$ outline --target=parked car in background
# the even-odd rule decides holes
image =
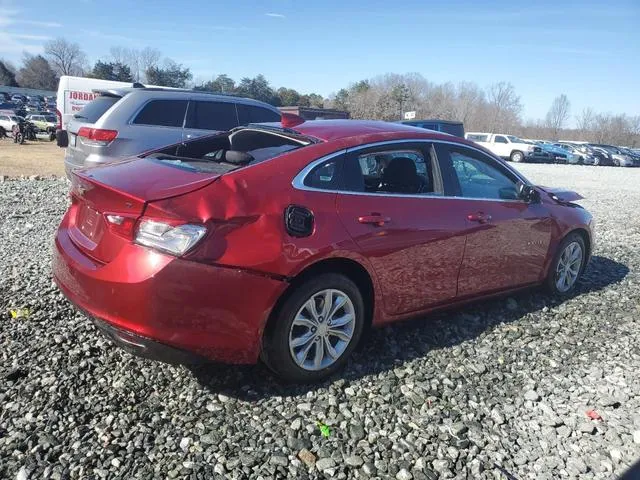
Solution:
[[[18,125],[20,122],[14,111],[10,110],[4,110],[0,112],[0,139],[10,136],[14,126]]]
[[[217,131],[226,131],[243,124],[280,121],[281,116],[278,109],[268,104],[250,99],[185,90],[138,87],[97,91],[97,97],[76,114],[68,124],[68,145],[60,140],[59,145],[67,147],[65,155],[65,167],[68,173],[75,168],[108,163],[165,145],[181,142]]]
[[[464,126],[462,122],[436,119],[426,119],[424,120],[411,120],[401,121],[397,122],[403,124],[449,134],[464,138],[465,136]]]
[[[624,154],[632,158],[634,162],[634,166],[640,166],[640,152],[634,150],[630,148],[624,147],[618,147],[619,150]]]
[[[580,156],[564,148],[560,144],[542,143],[538,143],[539,147],[544,151],[550,154],[553,160],[557,163],[578,164],[580,161]]]
[[[586,145],[581,144],[563,143],[558,143],[554,144],[578,156],[578,164],[591,165],[596,165],[600,164],[601,158],[597,158],[602,154],[597,154],[594,150]]]
[[[27,97],[24,95],[18,94],[14,94],[11,96],[11,100],[13,103],[22,104],[26,104],[27,102]]]
[[[626,154],[617,147],[611,145],[601,144],[591,144],[597,147],[608,152],[611,156],[612,160],[612,164],[615,166],[625,166],[623,167],[639,166],[635,161],[633,157]]]
[[[37,129],[37,133],[44,133],[48,134],[50,140],[55,140],[55,135],[57,123],[57,119],[55,115],[46,113],[44,114],[33,114],[27,115],[26,120],[32,123]]]
[[[30,101],[26,104],[25,108],[28,112],[32,112],[33,113],[41,111],[44,109],[44,105],[41,103],[37,101]]]
[[[11,102],[11,95],[8,93],[4,92],[0,92],[0,103]]]
[[[574,192],[535,186],[507,163],[457,137],[386,122],[331,120],[300,122],[285,114],[282,125],[252,125],[163,148],[142,157],[72,173],[71,203],[56,233],[52,274],[61,291],[96,323],[112,341],[139,355],[184,362],[203,357],[220,362],[255,363],[261,358],[275,373],[289,381],[313,383],[342,368],[366,329],[421,315],[434,309],[541,284],[557,295],[569,294],[591,259],[593,217],[573,202],[582,198]]]
[[[499,134],[476,132],[467,132],[464,138],[475,142],[484,147],[499,157],[510,160],[514,162],[535,161],[545,160],[548,157],[539,155],[541,150],[534,145],[528,143],[513,135]]]

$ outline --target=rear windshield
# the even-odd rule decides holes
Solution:
[[[122,97],[106,96],[100,96],[87,104],[81,111],[74,115],[74,119],[87,123],[94,123],[98,121],[103,114],[119,101]]]

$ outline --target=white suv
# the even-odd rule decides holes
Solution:
[[[16,115],[12,113],[4,113],[0,112],[0,139],[11,135],[13,127],[19,123],[19,121]]]

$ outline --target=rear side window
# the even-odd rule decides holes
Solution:
[[[304,184],[309,187],[325,190],[336,190],[340,187],[339,172],[339,158],[334,158],[323,163],[315,168],[308,174],[304,180]]]
[[[203,101],[192,101],[190,105],[190,110],[193,109],[190,113],[187,121],[186,128],[190,128],[221,131],[230,130],[238,125],[235,103],[225,102]]]
[[[105,113],[122,98],[121,97],[105,96],[99,96],[84,106],[84,107],[81,111],[74,115],[74,118],[87,123],[96,123],[100,118]]]
[[[145,105],[132,122],[136,124],[175,127],[181,127],[183,126],[188,100],[152,100]]]
[[[349,158],[345,170],[345,177],[348,178],[346,189],[352,191],[374,193],[414,194],[425,194],[433,192],[432,175],[422,152],[410,150],[400,150],[398,151],[391,151],[371,152],[354,158]],[[353,166],[355,158],[357,158],[358,169]]]
[[[274,122],[280,122],[281,118],[279,114],[269,109],[251,105],[237,104],[238,114],[240,125],[245,125],[251,123]]]

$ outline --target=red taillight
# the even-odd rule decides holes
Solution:
[[[137,216],[133,216],[120,213],[104,213],[105,222],[111,232],[118,235],[131,240],[134,238],[134,232],[137,219]]]
[[[62,116],[61,112],[57,109],[55,111],[57,118],[57,124],[56,128],[60,130],[62,129]]]
[[[118,131],[114,130],[98,129],[87,127],[81,127],[77,133],[78,137],[85,139],[85,143],[92,143],[100,145],[105,145],[114,140],[118,136]]]

